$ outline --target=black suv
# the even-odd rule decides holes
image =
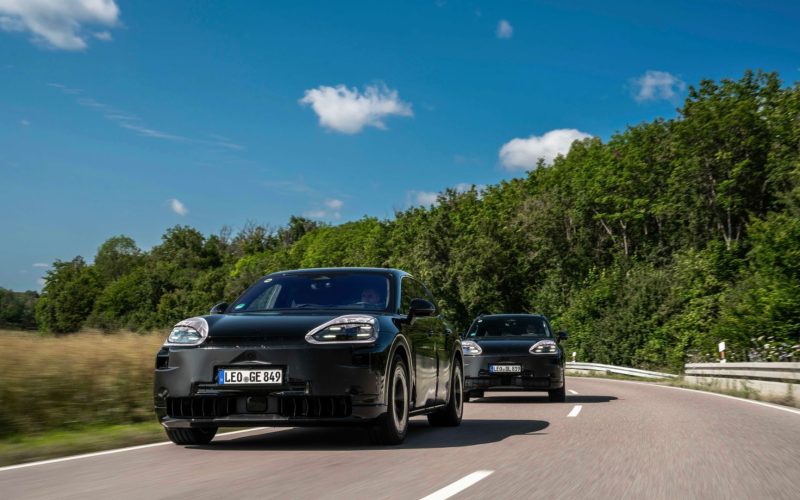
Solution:
[[[485,391],[547,391],[551,402],[565,402],[564,355],[559,345],[560,340],[567,338],[566,332],[554,334],[547,318],[537,314],[495,314],[479,316],[463,336],[462,345],[464,356],[465,390],[467,397],[482,397]]]
[[[155,411],[169,438],[177,444],[205,444],[213,438],[219,426],[309,426],[355,424],[368,425],[375,443],[398,444],[405,438],[409,416],[426,414],[431,425],[455,426],[461,423],[463,404],[463,360],[460,340],[443,321],[428,289],[408,274],[400,270],[377,268],[329,268],[279,272],[263,277],[232,304],[217,304],[210,315],[186,319],[176,324],[157,356],[154,387]]]

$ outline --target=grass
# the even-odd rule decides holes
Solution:
[[[0,373],[4,374],[0,388],[0,440],[19,435],[32,435],[98,426],[109,426],[153,421],[152,386],[155,355],[164,339],[162,335],[144,335],[126,332],[105,335],[98,332],[84,332],[57,337],[31,333],[0,330]]]
[[[0,440],[0,466],[36,461],[97,451],[164,441],[166,437],[163,430],[153,417],[151,422],[123,425],[93,426],[67,431],[52,431],[34,435],[15,435]]]

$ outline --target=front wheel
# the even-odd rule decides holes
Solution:
[[[566,398],[566,394],[565,383],[560,389],[552,390],[548,391],[549,401],[552,402],[565,402]]]
[[[460,363],[456,362],[453,370],[450,389],[450,397],[447,406],[443,409],[436,412],[432,413],[427,416],[430,425],[437,426],[456,426],[460,425],[462,419],[464,398],[462,373]]]
[[[217,427],[212,427],[210,428],[199,428],[177,429],[166,430],[166,433],[169,439],[174,443],[180,445],[204,445],[209,443],[215,435],[217,431]]]
[[[403,442],[407,431],[408,423],[409,401],[408,373],[404,361],[397,355],[391,366],[388,379],[387,390],[389,391],[388,398],[387,412],[376,420],[370,429],[370,438],[374,444],[387,445],[395,445]]]

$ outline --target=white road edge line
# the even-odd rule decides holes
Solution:
[[[568,392],[573,395],[578,395],[578,392],[570,389],[569,388]]]
[[[466,489],[492,474],[495,471],[487,470],[480,470],[470,474],[447,486],[430,494],[422,499],[420,500],[445,500]]]
[[[582,405],[575,405],[571,411],[567,416],[568,417],[577,417],[580,412],[582,409]]]
[[[652,383],[633,381],[609,379],[602,379],[615,382],[619,382],[632,384],[645,385],[670,389],[686,391],[735,400],[743,402],[792,413],[800,415],[800,410],[793,408],[778,405],[759,401],[742,398],[713,392],[672,386]]]
[[[88,458],[106,455],[155,447],[172,444],[171,440],[155,443],[115,449],[72,456],[14,465],[4,467],[0,467],[0,472],[36,466]],[[251,428],[219,434],[215,437],[220,437],[267,429],[264,426],[257,428]]]

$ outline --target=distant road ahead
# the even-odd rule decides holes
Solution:
[[[430,428],[425,419],[414,419],[404,446],[377,448],[370,445],[365,432],[355,429],[266,429],[220,437],[206,447],[181,447],[170,444],[14,469],[0,469],[1,498],[109,498],[114,499],[203,498],[365,498],[419,499],[435,493],[439,499],[460,490],[453,498],[727,498],[800,498],[800,413],[701,393],[613,380],[569,378],[567,403],[551,404],[539,393],[495,393],[465,406],[465,420],[460,428]]]

